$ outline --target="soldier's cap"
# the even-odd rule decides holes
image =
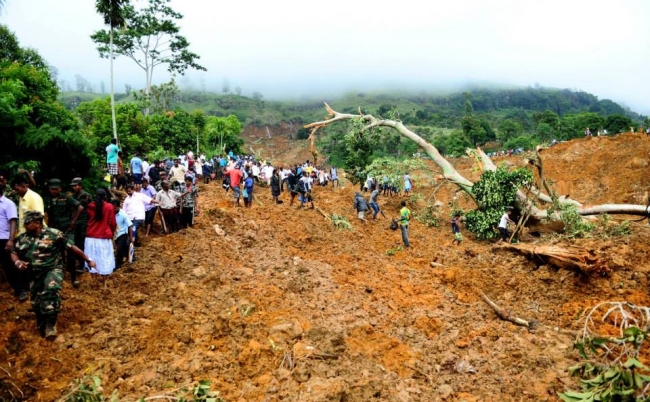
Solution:
[[[29,210],[31,211],[26,211],[24,214],[24,224],[37,220],[43,221],[43,214],[39,211],[33,210]]]
[[[83,180],[82,178],[78,177],[77,177],[72,180],[70,185],[73,186],[82,184]]]
[[[58,188],[62,187],[62,183],[61,180],[57,179],[51,179],[50,181],[49,179],[48,186],[50,188]]]

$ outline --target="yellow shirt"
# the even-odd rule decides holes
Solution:
[[[44,204],[42,199],[40,195],[30,189],[29,188],[23,197],[19,198],[18,212],[19,216],[16,237],[25,232],[24,223],[24,214],[25,212],[34,210],[39,211],[44,215]]]

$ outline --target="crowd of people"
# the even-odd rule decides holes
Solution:
[[[82,178],[76,177],[67,185],[57,178],[50,178],[43,196],[35,191],[36,184],[30,172],[22,170],[10,181],[8,177],[0,175],[0,244],[4,249],[0,262],[17,299],[22,302],[30,299],[40,334],[49,339],[57,337],[56,320],[61,308],[60,291],[67,271],[74,288],[80,287],[78,275],[89,273],[105,279],[117,269],[136,260],[136,248],[142,245],[142,238],[149,235],[157,217],[164,234],[175,232],[194,225],[194,219],[199,213],[199,195],[197,183],[202,180],[206,184],[219,182],[226,193],[232,192],[233,207],[251,208],[259,187],[269,188],[275,204],[282,204],[281,194],[288,191],[290,207],[297,201],[298,206],[314,208],[313,188],[318,187],[339,187],[339,173],[336,167],[316,166],[309,161],[291,166],[274,167],[271,162],[256,160],[255,155],[236,155],[231,152],[227,155],[208,158],[188,152],[175,158],[150,161],[135,153],[125,170],[117,140],[107,146],[106,187],[96,189],[93,196],[85,191]],[[361,181],[359,192],[355,193],[353,206],[360,221],[366,225],[366,212],[372,210],[372,220],[386,216],[379,203],[379,196],[409,195],[414,185],[409,173],[399,179],[383,176],[380,180],[370,176]],[[392,229],[400,228],[405,249],[409,247],[409,224],[412,215],[406,201],[401,201],[400,215],[391,220]],[[462,240],[458,215],[452,219],[452,232],[458,245]],[[506,225],[510,222],[509,213],[504,215],[499,225],[503,240],[507,239]],[[361,193],[370,192],[368,201]]]

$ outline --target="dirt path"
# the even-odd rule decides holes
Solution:
[[[567,272],[532,263],[511,253],[495,252],[489,243],[473,241],[467,232],[462,246],[452,247],[449,225],[430,229],[415,221],[412,230],[413,251],[400,250],[400,233],[388,230],[388,220],[359,224],[352,209],[353,188],[315,190],[316,205],[326,212],[345,215],[353,225],[353,230],[336,230],[319,212],[292,206],[271,204],[270,189],[256,188],[257,202],[252,209],[231,208],[231,198],[216,184],[201,187],[203,211],[195,227],[171,236],[151,236],[138,251],[139,260],[130,267],[114,274],[105,288],[85,274],[79,291],[66,284],[58,338],[52,343],[38,337],[27,305],[14,302],[5,283],[0,284],[0,394],[7,399],[19,389],[29,401],[54,401],[73,379],[100,369],[104,390],[118,389],[123,400],[134,400],[202,379],[210,379],[226,401],[431,401],[556,400],[555,393],[574,383],[565,370],[577,360],[569,337],[546,330],[531,332],[498,319],[476,294],[480,288],[503,307],[523,317],[570,329],[581,311],[601,300],[622,299],[648,305],[649,229],[640,225],[633,226],[634,236],[603,241],[583,240],[572,243],[604,250],[612,259],[613,276],[586,280]],[[623,169],[609,174],[624,178],[613,184],[612,200],[637,197],[640,189],[626,183],[647,181],[640,170]],[[576,172],[563,179],[578,199],[597,200],[608,181],[583,187]],[[634,145],[610,143],[635,154],[620,156],[628,161],[649,151],[642,138]],[[564,144],[548,151],[562,164],[575,150]],[[396,215],[401,198],[379,199],[388,216]],[[455,188],[444,185],[435,196],[445,203],[453,198]],[[576,162],[600,172],[593,154],[585,154]],[[454,161],[465,175],[476,175],[467,159]],[[416,191],[428,197],[433,188],[421,177]],[[225,236],[216,235],[214,224],[223,229]],[[435,260],[443,266],[432,269],[430,262]]]

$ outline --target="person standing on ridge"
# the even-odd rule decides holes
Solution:
[[[109,144],[106,148],[107,158],[106,160],[108,173],[111,174],[112,182],[115,183],[118,172],[118,153],[120,149],[116,138],[112,138]]]

